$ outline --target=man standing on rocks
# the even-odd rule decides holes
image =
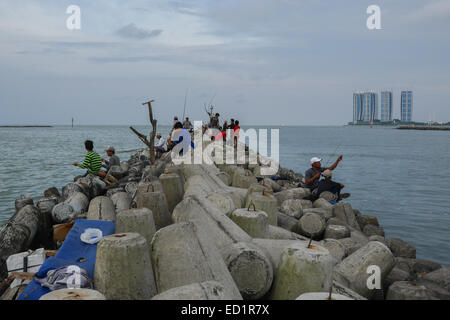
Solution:
[[[335,169],[342,159],[343,157],[344,156],[340,155],[334,164],[327,168],[322,168],[321,165],[321,159],[317,157],[313,157],[310,161],[312,167],[305,172],[305,181],[306,187],[310,189],[312,193],[312,195],[318,197],[317,190],[319,183],[320,178],[323,172],[327,169],[331,171]]]

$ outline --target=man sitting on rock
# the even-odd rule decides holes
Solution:
[[[322,193],[327,191],[331,193],[335,196],[334,199],[326,199],[326,200],[330,201],[335,201],[337,202],[345,198],[347,198],[351,195],[349,193],[345,193],[341,195],[340,193],[344,185],[336,182],[332,181],[332,176],[333,174],[331,170],[327,169],[322,173],[323,179],[319,181],[317,191],[317,195],[319,198]]]
[[[327,168],[322,168],[321,165],[321,159],[317,157],[314,157],[310,160],[312,167],[305,172],[305,178],[304,176],[306,187],[310,189],[312,193],[312,195],[316,198],[318,197],[317,192],[317,190],[319,182],[322,172],[323,172],[328,169],[329,170],[333,171],[342,160],[342,155],[340,155],[334,164]]]
[[[73,163],[74,166],[78,166],[78,167],[86,169],[87,167],[87,172],[82,176],[85,177],[89,174],[92,174],[96,176],[98,175],[102,176],[106,176],[106,173],[100,171],[102,164],[101,158],[97,152],[93,151],[93,143],[90,139],[85,141],[85,146],[87,153],[85,156],[84,162],[81,164],[76,163],[78,162]]]
[[[100,159],[105,163],[101,166],[105,168],[106,168],[107,172],[113,166],[120,166],[120,161],[119,157],[115,155],[115,148],[112,146],[108,146],[106,150],[105,151],[107,154],[109,158],[109,160],[105,160],[104,158]]]

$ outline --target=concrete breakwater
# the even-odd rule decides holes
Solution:
[[[104,184],[94,177],[79,178],[59,190],[55,188],[48,189],[36,204],[29,198],[19,198],[16,202],[16,214],[0,229],[0,280],[7,276],[5,262],[11,254],[37,248],[56,249],[52,235],[53,225],[81,218],[116,221],[116,234],[102,239],[98,245],[94,279],[94,284],[97,294],[89,293],[86,297],[100,296],[109,299],[242,299],[250,300],[267,299],[303,299],[316,296],[323,300],[323,293],[332,289],[332,299],[339,299],[343,296],[352,299],[450,299],[450,267],[443,267],[431,261],[416,259],[416,249],[400,239],[387,239],[376,217],[365,215],[346,202],[332,205],[326,200],[327,195],[313,202],[306,200],[310,194],[309,190],[298,186],[303,176],[285,168],[279,168],[277,181],[260,175],[261,167],[268,159],[258,159],[258,164],[226,165],[186,164],[174,165],[168,154],[150,166],[148,151],[142,150],[110,171],[121,182],[117,188],[106,190]],[[11,297],[7,289],[2,298]]]

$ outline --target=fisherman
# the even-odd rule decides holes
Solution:
[[[189,119],[189,117],[186,117],[185,121],[183,123],[183,128],[189,131],[191,131],[193,128],[193,126]]]
[[[194,143],[192,142],[190,133],[185,129],[184,130],[182,123],[178,122],[174,125],[174,129],[171,135],[171,137],[169,143],[169,150],[171,150],[177,145],[183,142],[183,147],[178,154],[183,155],[184,151],[190,147],[194,148]]]
[[[156,138],[158,139],[155,145],[155,151],[157,152],[157,156],[158,158],[161,157],[162,153],[168,152],[167,151],[167,144],[165,139],[163,139],[161,133],[157,133]]]
[[[219,118],[220,114],[218,113],[216,113],[215,116],[210,118],[209,128],[218,129],[220,126]]]
[[[237,145],[239,137],[240,128],[239,124],[239,120],[236,120],[235,123],[235,125],[233,129],[234,144],[234,148],[237,148]]]
[[[327,169],[333,171],[342,160],[343,156],[341,155],[340,155],[334,164],[327,168],[323,168],[321,167],[321,163],[322,159],[315,157],[311,158],[310,162],[312,167],[305,172],[305,178],[304,176],[306,187],[309,188],[314,196],[317,196],[317,190],[320,178],[322,173]]]
[[[93,142],[90,140],[86,140],[84,144],[85,144],[85,148],[87,152],[85,156],[84,162],[81,164],[74,162],[73,165],[82,168],[86,169],[87,167],[87,172],[82,176],[85,177],[89,174],[92,174],[96,176],[98,175],[102,177],[106,177],[106,173],[100,170],[102,166],[102,163],[100,155],[97,152],[93,151],[94,145],[93,147]]]
[[[105,168],[106,168],[107,172],[113,166],[120,166],[120,161],[119,157],[115,155],[115,148],[112,146],[108,146],[105,150],[109,158],[109,160],[106,160],[103,158],[100,160],[105,163],[101,166]]]
[[[325,178],[319,181],[317,190],[317,194],[320,198],[321,193],[327,191],[333,193],[335,196],[335,201],[339,201],[350,196],[350,193],[346,193],[340,194],[341,191],[345,186],[342,184],[332,181],[332,177],[333,173],[331,170],[327,169],[321,175]]]
[[[235,125],[235,120],[234,119],[230,119],[230,126],[229,124],[228,129],[234,129]]]

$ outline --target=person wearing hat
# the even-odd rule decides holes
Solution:
[[[321,193],[327,191],[333,193],[336,197],[336,201],[338,201],[349,197],[350,195],[349,193],[345,193],[341,195],[341,191],[344,187],[344,185],[336,182],[332,181],[332,177],[333,173],[331,170],[327,169],[322,173],[323,179],[319,181],[317,191],[317,196],[319,196],[320,198]]]
[[[115,155],[115,148],[112,146],[108,146],[105,150],[109,158],[109,160],[106,160],[103,158],[100,160],[105,163],[101,166],[105,168],[106,168],[107,172],[113,166],[118,165],[116,166],[120,166],[120,161],[119,157]]]
[[[157,152],[157,156],[158,158],[161,157],[162,153],[168,152],[167,151],[167,143],[165,139],[163,139],[161,133],[157,133],[156,138],[158,139],[156,143],[155,144],[155,151]]]
[[[311,158],[310,162],[312,167],[305,172],[305,178],[304,176],[306,187],[309,188],[312,192],[314,195],[317,191],[318,186],[321,175],[327,169],[331,171],[335,169],[342,159],[343,157],[344,156],[340,155],[334,164],[327,168],[322,168],[321,163],[322,159],[315,157]]]

